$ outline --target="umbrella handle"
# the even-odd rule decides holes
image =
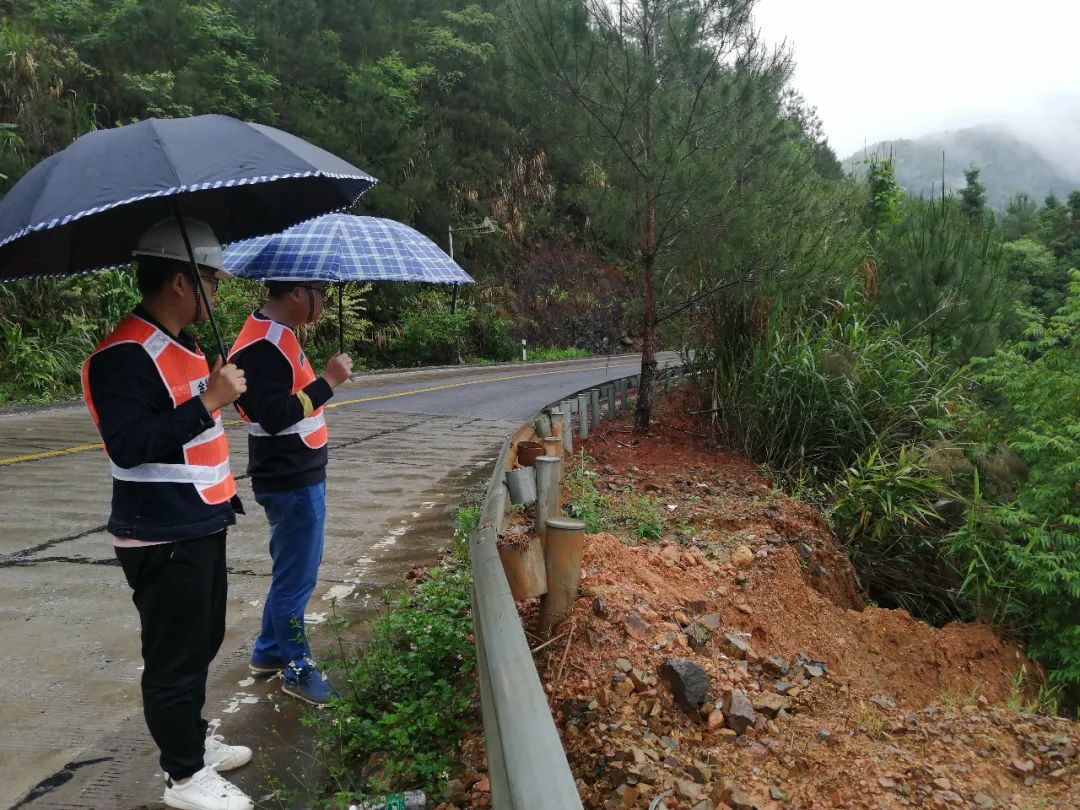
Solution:
[[[221,335],[213,310],[210,305],[194,255],[184,221],[177,202],[173,198],[172,205],[187,253],[197,295],[205,305],[208,317],[220,356],[224,363],[226,357],[226,353]]]
[[[343,311],[343,300],[345,287],[345,283],[341,282],[338,291],[338,326],[339,348],[339,352],[344,353],[345,349],[344,344]]]

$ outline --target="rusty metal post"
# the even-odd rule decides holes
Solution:
[[[545,561],[547,576],[547,593],[541,597],[539,623],[541,637],[549,637],[556,624],[564,618],[576,599],[583,557],[585,524],[579,520],[563,518],[552,518],[547,521],[545,547]]]

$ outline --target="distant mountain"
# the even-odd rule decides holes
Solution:
[[[942,155],[944,151],[945,187],[955,193],[965,185],[964,170],[973,165],[980,169],[980,181],[986,186],[989,205],[1002,211],[1010,198],[1021,191],[1040,203],[1051,191],[1063,199],[1071,190],[1080,188],[1080,179],[1050,161],[1032,145],[1003,129],[991,126],[979,126],[950,132],[931,134],[919,138],[879,142],[843,160],[845,170],[859,174],[865,169],[861,164],[867,155],[894,156],[898,182],[908,193],[929,195],[940,193],[942,182]]]

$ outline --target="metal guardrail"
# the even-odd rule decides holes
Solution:
[[[582,803],[558,733],[497,551],[498,536],[506,510],[507,489],[503,483],[511,447],[512,435],[505,438],[494,468],[481,511],[479,525],[470,538],[469,547],[473,578],[472,603],[474,632],[488,772],[493,810],[581,810]],[[683,368],[669,365],[657,370],[656,383],[666,383]],[[581,392],[574,392],[547,406],[546,411]],[[563,429],[571,429],[569,413]],[[616,380],[628,380],[639,375],[630,375]],[[606,379],[605,386],[616,381]]]

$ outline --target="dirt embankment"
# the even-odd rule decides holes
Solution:
[[[633,437],[626,422],[607,423],[587,443],[599,490],[614,500],[643,493],[658,501],[670,530],[660,542],[640,543],[630,533],[588,536],[580,594],[571,614],[557,630],[563,637],[537,653],[537,663],[585,805],[590,808],[897,808],[901,807],[1014,808],[1080,808],[1080,725],[1019,711],[1030,693],[1017,673],[1036,671],[1020,651],[982,624],[954,624],[934,629],[902,611],[863,607],[851,568],[819,514],[773,490],[744,458],[709,447],[669,402],[650,438]],[[487,804],[478,741],[465,745],[471,764],[448,797],[460,806]],[[537,606],[521,603],[522,619],[530,630]]]

